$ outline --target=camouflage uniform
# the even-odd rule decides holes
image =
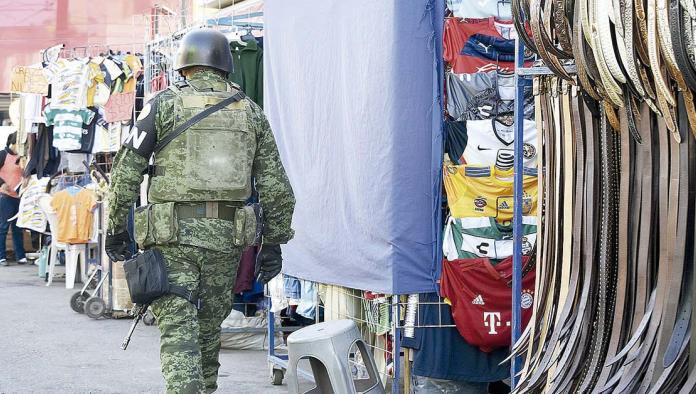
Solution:
[[[162,371],[167,382],[167,392],[186,393],[213,392],[217,388],[218,358],[220,343],[220,325],[230,312],[232,305],[232,289],[242,248],[233,244],[234,222],[227,220],[208,218],[186,218],[178,220],[178,241],[167,245],[156,244],[166,258],[171,282],[198,292],[203,304],[200,310],[183,298],[171,295],[160,298],[151,305],[156,316],[161,334],[161,355]],[[124,230],[128,211],[139,194],[140,185],[155,144],[184,121],[189,114],[177,107],[176,92],[165,90],[149,101],[115,159],[111,178],[109,228],[112,233]],[[245,115],[240,117],[254,133],[256,145],[252,146],[253,164],[250,169],[265,213],[264,244],[284,244],[292,238],[293,232],[290,226],[295,200],[288,180],[280,159],[272,132],[262,110],[250,100],[245,99],[233,105]],[[228,84],[222,76],[212,71],[198,71],[187,79],[188,84],[199,91],[229,92]],[[154,204],[159,203],[158,198],[168,189],[177,190],[182,186],[175,180],[171,184],[159,185],[157,193],[153,193],[153,183],[151,179],[150,198]],[[182,145],[174,142],[186,137],[186,133],[175,139],[168,154],[181,159],[183,165],[189,152],[176,150]],[[217,176],[210,170],[210,177]]]

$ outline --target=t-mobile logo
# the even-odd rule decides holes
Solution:
[[[489,334],[494,335],[498,334],[496,327],[501,327],[501,316],[499,312],[484,312],[484,326],[489,327]]]

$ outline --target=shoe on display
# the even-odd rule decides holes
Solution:
[[[19,260],[18,261],[17,263],[21,265],[23,265],[27,263],[27,258],[23,258]]]
[[[0,259],[0,266],[9,266],[9,264],[6,259]]]

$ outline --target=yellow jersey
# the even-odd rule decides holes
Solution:
[[[458,218],[475,217],[494,217],[500,222],[506,222],[512,220],[513,212],[513,169],[502,171],[493,166],[447,165],[444,168],[444,183],[452,217]],[[523,216],[533,216],[537,214],[537,197],[538,193],[537,180],[537,170],[533,168],[524,168],[523,179]]]

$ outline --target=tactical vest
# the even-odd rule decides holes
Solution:
[[[150,182],[149,197],[152,202],[179,202],[232,201],[244,202],[250,197],[252,187],[251,183],[252,167],[256,146],[256,137],[249,118],[249,101],[241,100],[226,107],[210,115],[185,131],[154,156],[155,173]],[[174,125],[172,130],[209,106],[214,105],[236,93],[229,87],[227,92],[197,91],[192,86],[176,87],[169,87],[176,94],[174,105]]]

